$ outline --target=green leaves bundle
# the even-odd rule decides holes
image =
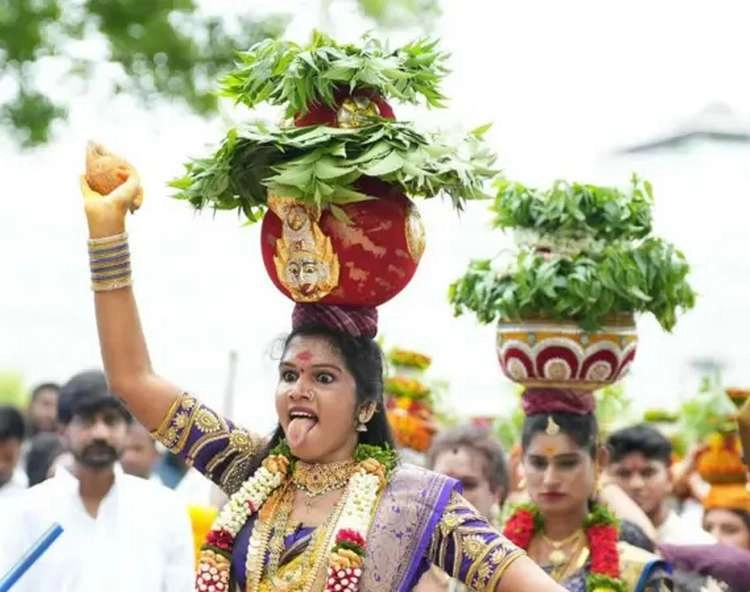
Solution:
[[[482,139],[489,126],[480,127],[456,141],[440,133],[420,133],[410,124],[358,113],[359,127],[344,128],[321,125],[275,127],[256,122],[241,132],[232,129],[216,152],[208,158],[195,159],[186,164],[186,174],[170,184],[179,191],[175,197],[190,202],[196,209],[239,210],[253,223],[265,213],[268,191],[327,208],[342,221],[349,221],[341,205],[373,198],[360,189],[360,179],[373,178],[393,185],[411,197],[448,196],[458,210],[467,199],[489,198],[484,189],[487,181],[499,172],[494,168],[495,156]],[[446,73],[444,63],[447,56],[437,50],[437,42],[420,40],[392,51],[372,37],[365,37],[361,46],[339,44],[326,35],[316,32],[307,47],[280,40],[263,41],[241,55],[239,67],[223,80],[223,94],[252,108],[262,102],[285,106],[287,117],[304,114],[315,105],[335,107],[346,93],[365,90],[379,96],[414,103],[422,99],[430,106],[444,106],[439,84]]]
[[[345,215],[335,206],[371,198],[356,189],[356,182],[364,176],[373,177],[395,184],[411,196],[430,197],[445,193],[459,209],[466,199],[479,199],[489,197],[483,190],[485,182],[498,172],[493,167],[495,157],[482,140],[485,129],[474,130],[456,146],[439,134],[422,134],[414,130],[409,124],[374,118],[369,125],[353,129],[316,126],[296,128],[275,128],[256,123],[248,128],[241,137],[234,131],[229,134],[220,148],[211,158],[194,160],[186,165],[186,175],[172,182],[172,186],[180,190],[176,197],[188,201],[198,209],[208,206],[218,209],[238,209],[255,222],[264,212],[267,191],[324,206],[330,206],[334,214]]]
[[[375,38],[365,37],[362,46],[340,45],[323,33],[315,32],[311,43],[305,47],[288,41],[265,40],[239,56],[240,63],[237,69],[226,76],[222,84],[223,94],[251,108],[263,102],[285,106],[287,116],[293,116],[306,113],[312,104],[319,102],[332,107],[335,103],[335,92],[341,88],[365,88],[373,90],[382,96],[416,104],[421,96],[429,106],[442,107],[445,99],[438,86],[447,72],[445,65],[447,54],[437,51],[437,42],[422,39],[391,51]]]
[[[552,237],[551,245],[574,232],[578,239],[598,237],[594,247],[582,240],[579,250],[558,252],[554,249],[527,246],[519,249],[512,263],[503,269],[496,269],[491,260],[472,261],[465,274],[449,287],[449,299],[457,316],[471,309],[482,323],[540,318],[561,321],[576,321],[585,330],[594,330],[602,326],[608,316],[615,313],[651,313],[666,331],[675,326],[678,309],[687,310],[694,306],[695,294],[687,281],[689,266],[681,252],[662,239],[646,237],[651,227],[650,208],[650,188],[634,179],[630,196],[613,189],[557,183],[550,192],[542,193],[506,183],[500,183],[494,209],[498,216],[497,225],[534,228]]]
[[[541,234],[553,234],[571,237],[588,237],[599,240],[626,239],[636,239],[646,237],[651,232],[651,207],[653,199],[651,183],[632,176],[630,192],[626,193],[617,188],[558,181],[553,184],[552,188],[544,192],[502,179],[496,183],[497,192],[493,209],[495,213],[494,226],[502,228],[521,228],[534,230]]]

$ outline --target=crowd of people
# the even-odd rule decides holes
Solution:
[[[615,431],[601,441],[591,401],[577,394],[550,406],[549,399],[524,398],[526,417],[521,443],[514,451],[504,451],[488,427],[468,424],[439,430],[426,455],[411,455],[409,459],[422,458],[425,467],[459,481],[464,497],[483,518],[514,540],[508,526],[518,521],[518,508],[533,502],[544,525],[544,536],[527,545],[526,552],[569,590],[585,590],[588,564],[583,558],[571,563],[570,558],[594,552],[587,544],[585,522],[595,504],[603,504],[619,518],[619,544],[623,565],[632,564],[632,581],[627,581],[627,590],[745,591],[750,588],[750,492],[742,486],[723,496],[700,484],[695,462],[703,446],[677,461],[670,440],[656,428],[643,423]],[[18,590],[93,590],[112,585],[147,591],[179,591],[192,589],[198,549],[213,517],[226,499],[187,464],[203,459],[169,452],[126,409],[109,388],[102,371],[79,372],[62,386],[47,382],[32,389],[26,410],[0,406],[0,567],[6,571],[51,523],[62,523],[65,535],[54,549],[19,581]],[[414,588],[420,592],[470,589],[446,572],[433,564]]]

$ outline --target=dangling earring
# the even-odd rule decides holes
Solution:
[[[358,415],[357,420],[355,423],[355,430],[360,433],[368,432],[367,424],[372,418],[375,412],[375,404],[368,403],[361,409]]]

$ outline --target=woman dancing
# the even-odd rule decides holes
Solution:
[[[83,182],[84,201],[90,234],[89,246],[98,330],[104,364],[110,386],[154,436],[220,486],[231,498],[214,523],[201,553],[195,590],[216,591],[287,591],[358,590],[370,592],[410,590],[432,563],[477,591],[560,591],[559,587],[518,548],[497,531],[458,493],[456,481],[397,461],[383,408],[383,375],[381,351],[373,339],[377,329],[376,309],[352,309],[314,304],[296,305],[292,332],[285,341],[275,398],[278,426],[268,441],[225,419],[153,372],[132,289],[125,219],[128,211],[138,208],[142,194],[137,174],[131,170],[126,181],[106,196],[95,193]]]

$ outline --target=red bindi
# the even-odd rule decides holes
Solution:
[[[300,352],[296,357],[297,360],[303,362],[308,362],[312,359],[313,355],[310,351],[305,350],[305,351]]]

